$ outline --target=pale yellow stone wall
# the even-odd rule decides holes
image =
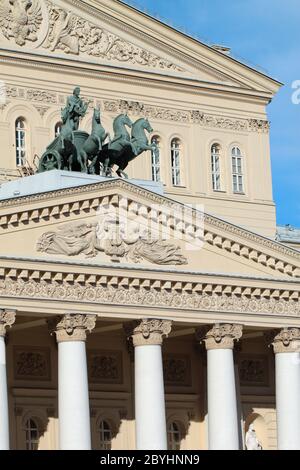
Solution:
[[[21,116],[25,118],[28,131],[28,161],[31,166],[35,155],[40,156],[54,136],[54,126],[60,119],[60,110],[74,86],[81,85],[83,95],[102,107],[103,124],[110,131],[112,127],[112,120],[119,112],[117,105],[119,100],[143,104],[150,113],[150,119],[156,135],[161,136],[162,173],[166,194],[175,199],[191,204],[205,204],[206,211],[269,237],[275,238],[275,209],[273,201],[270,159],[269,134],[266,128],[250,130],[250,120],[262,122],[264,127],[267,119],[266,106],[280,84],[229,59],[221,54],[179,34],[132,11],[116,2],[102,1],[97,6],[124,19],[129,17],[150,35],[161,37],[160,55],[169,57],[170,52],[165,43],[167,34],[172,45],[175,63],[182,71],[155,69],[111,62],[109,69],[88,55],[79,57],[59,51],[51,52],[42,48],[30,49],[30,43],[20,48],[0,37],[0,78],[8,88],[7,104],[0,107],[0,128],[1,168],[15,170],[15,119]],[[230,149],[235,145],[239,146],[244,157],[245,194],[233,194]],[[174,136],[182,140],[182,187],[172,187],[170,145]],[[215,141],[221,145],[222,174],[222,192],[213,191],[211,177],[210,148]],[[151,179],[151,158],[149,152],[139,157],[129,168],[129,177]],[[190,118],[191,112],[203,113],[209,121],[204,125]],[[139,31],[139,42],[147,49],[153,38]],[[90,130],[92,108],[81,124],[84,130]],[[127,111],[133,119],[141,117],[144,111],[135,112],[134,107]],[[91,20],[96,20],[85,11],[82,15]],[[127,32],[124,36],[127,41],[131,33]],[[22,61],[26,50],[26,64]],[[107,101],[113,110],[109,113]],[[76,4],[76,14],[81,14]],[[103,26],[100,19],[97,24]]]

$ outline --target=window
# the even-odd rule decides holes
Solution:
[[[214,191],[220,191],[221,189],[221,165],[220,156],[221,150],[219,145],[218,144],[214,144],[211,148],[211,162],[212,182],[212,186]]]
[[[151,155],[151,160],[152,176],[152,180],[156,182],[160,182],[161,181],[161,177],[160,156],[160,137],[158,136],[153,136],[151,140],[151,144],[156,144],[158,149],[158,151],[152,150]]]
[[[31,418],[29,418],[26,422],[25,426],[26,442],[26,450],[38,450],[39,441],[40,435],[39,431],[38,426],[35,420]]]
[[[243,164],[243,158],[240,150],[237,146],[232,149],[232,164],[233,186],[233,192],[236,193],[243,193],[244,191],[244,185]]]
[[[55,137],[58,137],[61,132],[62,124],[62,122],[58,122],[57,124],[56,122],[55,129]]]
[[[171,422],[168,427],[167,433],[168,435],[168,450],[180,450],[182,437],[182,433],[181,433],[179,424],[175,422]]]
[[[100,441],[100,449],[103,450],[111,450],[112,433],[111,428],[108,422],[104,420],[101,420],[99,427]]]
[[[181,141],[177,138],[172,140],[171,145],[171,155],[172,177],[172,184],[175,186],[180,186],[181,184],[181,168],[182,150]]]
[[[26,122],[24,118],[18,118],[16,121],[15,125],[16,139],[16,165],[19,166],[23,166],[25,165],[26,157]]]

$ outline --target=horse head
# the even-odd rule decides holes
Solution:
[[[132,128],[133,124],[133,123],[127,114],[123,114],[121,119],[122,124],[131,128]]]
[[[152,133],[153,131],[153,129],[148,119],[149,118],[143,118],[143,126],[145,130],[149,133]]]
[[[101,112],[100,107],[96,107],[98,108],[94,108],[94,119],[99,125],[101,122]]]

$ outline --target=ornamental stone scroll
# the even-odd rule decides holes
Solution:
[[[243,330],[243,326],[236,324],[215,324],[212,328],[208,327],[199,328],[196,334],[197,339],[201,342],[204,342],[207,350],[220,349],[233,349],[235,341],[239,341],[242,336]]]
[[[272,343],[274,350],[274,354],[287,353],[300,353],[300,328],[283,328],[278,334],[278,331]]]
[[[91,333],[94,328],[95,328],[97,316],[96,315],[78,314],[67,314],[62,317],[47,321],[51,334],[56,333],[56,338],[58,343],[62,342],[81,341],[86,341],[87,337],[87,332]]]
[[[144,319],[140,322],[136,321],[129,324],[125,326],[125,330],[129,338],[131,338],[133,343],[134,347],[140,346],[153,345],[162,345],[164,337],[168,337],[171,331],[172,327],[172,322],[168,320],[152,319]]]
[[[15,323],[16,315],[16,310],[0,309],[0,337],[5,337],[6,335],[6,328],[9,327],[13,327],[11,326]]]

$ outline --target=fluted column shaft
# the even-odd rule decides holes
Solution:
[[[58,369],[59,441],[61,450],[91,450],[91,436],[90,417],[89,394],[86,351],[86,333],[95,327],[96,317],[93,315],[68,315],[63,316],[61,321],[57,324],[55,332],[58,344]]]
[[[15,320],[16,315],[14,311],[0,310],[0,450],[9,450],[9,421],[8,402],[7,381],[6,358],[6,347],[5,342],[6,328],[11,327]]]
[[[167,438],[165,404],[162,351],[162,347],[163,337],[168,335],[171,330],[171,322],[159,320],[142,320],[142,323],[136,324],[133,330],[132,337],[135,353],[135,408],[136,430],[136,445],[138,450],[167,450]]]

